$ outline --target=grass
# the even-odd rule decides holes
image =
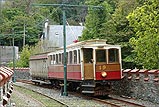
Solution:
[[[37,100],[47,107],[57,107],[64,106],[54,100],[39,94],[40,93],[33,92],[33,91],[22,87],[14,86],[14,89],[21,93],[26,94],[24,95],[28,95],[33,98]],[[17,106],[17,104],[20,104],[20,102],[23,102],[25,106],[25,102],[22,100],[26,100],[24,99],[18,99],[18,97],[15,97],[17,96],[13,94],[12,96],[12,100],[13,98]]]

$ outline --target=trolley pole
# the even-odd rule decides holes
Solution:
[[[92,6],[86,5],[74,5],[66,4],[62,3],[64,4],[31,4],[34,6],[48,6],[61,7],[62,8],[63,16],[63,40],[64,54],[64,90],[62,95],[65,96],[67,96],[68,95],[67,90],[67,61],[66,46],[66,17],[65,10],[66,12],[66,7],[75,7],[86,8],[90,7],[95,8],[103,8],[100,6],[94,6],[90,5]]]

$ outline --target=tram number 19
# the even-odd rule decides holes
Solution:
[[[106,70],[106,65],[100,65],[99,68],[99,70],[103,70],[102,71]]]

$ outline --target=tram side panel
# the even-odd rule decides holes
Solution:
[[[35,79],[43,80],[48,78],[48,72],[47,59],[36,59],[34,60],[30,60],[30,73],[32,78]]]
[[[60,78],[58,79],[63,79],[64,77],[64,68],[62,64],[60,65],[50,65],[48,68],[48,77],[51,79],[55,79],[53,78],[57,79]],[[67,79],[72,80],[81,80],[81,68],[80,64],[75,64],[77,65],[67,65]]]
[[[79,54],[80,55],[79,51],[80,53],[79,49],[69,49],[71,50],[67,51],[67,79],[70,80],[81,80],[81,68],[80,59],[79,56],[80,58]],[[55,52],[50,53],[48,57],[50,64],[48,68],[48,75],[49,79],[63,79],[64,77],[64,67],[63,62],[64,64],[63,59],[64,56],[63,52],[59,51]]]
[[[81,65],[79,64],[76,64],[72,65],[68,65],[68,69],[67,67],[68,71],[68,74],[67,72],[68,78],[68,79],[81,80]]]

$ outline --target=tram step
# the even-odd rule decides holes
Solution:
[[[87,93],[92,94],[96,92],[94,91],[82,91],[82,93]]]
[[[51,83],[47,81],[37,80],[32,80],[32,82],[43,84],[51,84]]]
[[[82,87],[95,87],[95,85],[89,85],[85,84],[87,85],[83,84]]]

